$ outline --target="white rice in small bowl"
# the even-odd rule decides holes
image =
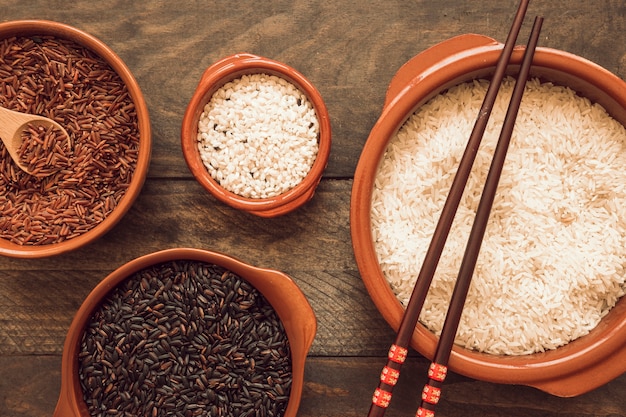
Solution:
[[[268,198],[277,196],[288,191],[300,183],[310,171],[318,152],[319,124],[314,107],[303,92],[282,77],[260,73],[245,75],[227,83],[216,91],[206,105],[198,123],[198,148],[203,161],[212,178],[228,191],[247,198]]]
[[[219,201],[232,207],[261,217],[272,218],[292,212],[306,204],[312,199],[321,180],[330,155],[332,136],[329,114],[320,92],[302,73],[284,63],[252,54],[239,53],[224,58],[209,66],[203,73],[184,114],[181,130],[181,142],[184,158],[195,179]]]
[[[555,349],[583,336],[593,329],[625,293],[626,227],[624,208],[626,204],[626,129],[608,115],[601,106],[579,96],[571,89],[531,79],[526,89],[456,340],[457,344],[471,350],[500,355],[523,355]],[[485,93],[488,82],[474,81],[455,86],[433,98],[411,115],[390,142],[376,174],[371,206],[371,219],[375,250],[383,273],[400,302],[406,305]],[[503,84],[419,321],[436,334],[440,333],[449,301],[514,82],[507,78]]]

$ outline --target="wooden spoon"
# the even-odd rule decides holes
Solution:
[[[29,126],[42,126],[46,128],[50,127],[62,131],[64,136],[69,140],[69,136],[66,130],[56,122],[46,117],[19,112],[0,107],[0,138],[16,165],[24,171],[32,175],[33,173],[26,163],[21,160],[19,150],[24,140],[24,132],[29,130]]]

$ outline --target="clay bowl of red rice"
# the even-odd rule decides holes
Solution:
[[[596,388],[626,372],[626,311],[624,261],[626,229],[620,209],[626,202],[626,176],[622,173],[626,158],[626,82],[586,59],[561,51],[542,47],[537,50],[480,255],[449,364],[452,371],[480,380],[498,383],[528,385],[558,396],[576,396]],[[351,200],[351,230],[355,257],[364,283],[376,307],[393,329],[397,330],[450,185],[471,130],[502,46],[498,41],[479,35],[463,35],[436,45],[407,62],[391,81],[381,115],[370,133],[357,166]],[[522,54],[522,48],[516,48],[479,152],[410,345],[427,358],[432,358],[484,182]]]
[[[200,416],[233,415],[258,415],[296,417],[303,389],[305,360],[318,328],[316,318],[306,297],[290,277],[280,271],[252,266],[222,253],[190,248],[174,248],[147,254],[122,265],[102,280],[86,298],[74,317],[65,341],[62,360],[61,390],[54,417],[92,417],[108,415],[107,410],[114,409],[125,415],[150,416],[189,415]]]
[[[32,137],[24,153],[45,161],[46,175],[29,175],[18,169],[0,143],[0,254],[13,257],[35,258],[61,254],[89,244],[113,228],[130,208],[141,190],[147,173],[151,150],[151,132],[147,107],[138,84],[124,62],[103,42],[82,30],[57,22],[38,20],[0,22],[0,105],[9,109],[46,116],[56,121],[68,131],[69,141],[56,141],[54,136]]]
[[[263,217],[276,217],[295,210],[311,199],[326,167],[331,147],[331,130],[328,112],[319,91],[298,71],[281,62],[250,54],[236,54],[218,61],[205,70],[185,112],[181,132],[183,154],[190,170],[198,182],[218,200],[235,208]]]

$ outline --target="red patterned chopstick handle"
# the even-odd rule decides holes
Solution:
[[[431,363],[428,373],[428,382],[424,387],[422,393],[422,403],[417,412],[415,417],[434,417],[435,414],[434,409],[441,397],[441,387],[447,375],[448,370],[447,366],[435,363]]]
[[[394,387],[397,383],[400,373],[400,368],[407,358],[408,352],[406,348],[393,344],[390,348],[388,354],[388,360],[380,375],[380,382],[373,395],[370,410],[367,417],[381,417],[384,413],[385,409],[389,406],[392,396],[392,392]]]

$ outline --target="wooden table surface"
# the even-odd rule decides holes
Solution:
[[[308,359],[300,416],[365,416],[393,333],[378,313],[366,292],[353,257],[349,225],[349,207],[353,173],[363,146],[380,113],[386,87],[395,71],[406,61],[428,47],[461,33],[479,33],[504,41],[518,1],[488,0],[355,0],[321,1],[301,0],[247,1],[44,1],[0,0],[0,20],[36,18],[65,22],[100,38],[122,57],[139,82],[149,106],[154,144],[149,175],[138,201],[120,223],[99,241],[72,253],[46,259],[30,260],[0,258],[0,416],[51,416],[59,393],[62,346],[73,315],[92,288],[113,269],[138,256],[170,247],[198,247],[224,252],[255,265],[281,270],[292,276],[307,296],[318,318],[318,332]],[[261,219],[229,208],[214,199],[192,179],[182,156],[179,134],[183,113],[203,70],[218,59],[239,52],[249,52],[282,61],[298,69],[318,87],[329,108],[333,130],[333,146],[326,173],[313,200],[297,212],[275,219]],[[626,374],[592,392],[572,399],[557,398],[531,388],[485,383],[454,374],[447,380],[437,416],[626,416]],[[626,1],[620,0],[532,1],[519,43],[525,42],[533,16],[540,14],[546,18],[540,44],[585,56],[626,80]],[[428,362],[414,351],[406,366],[387,416],[414,415]]]

